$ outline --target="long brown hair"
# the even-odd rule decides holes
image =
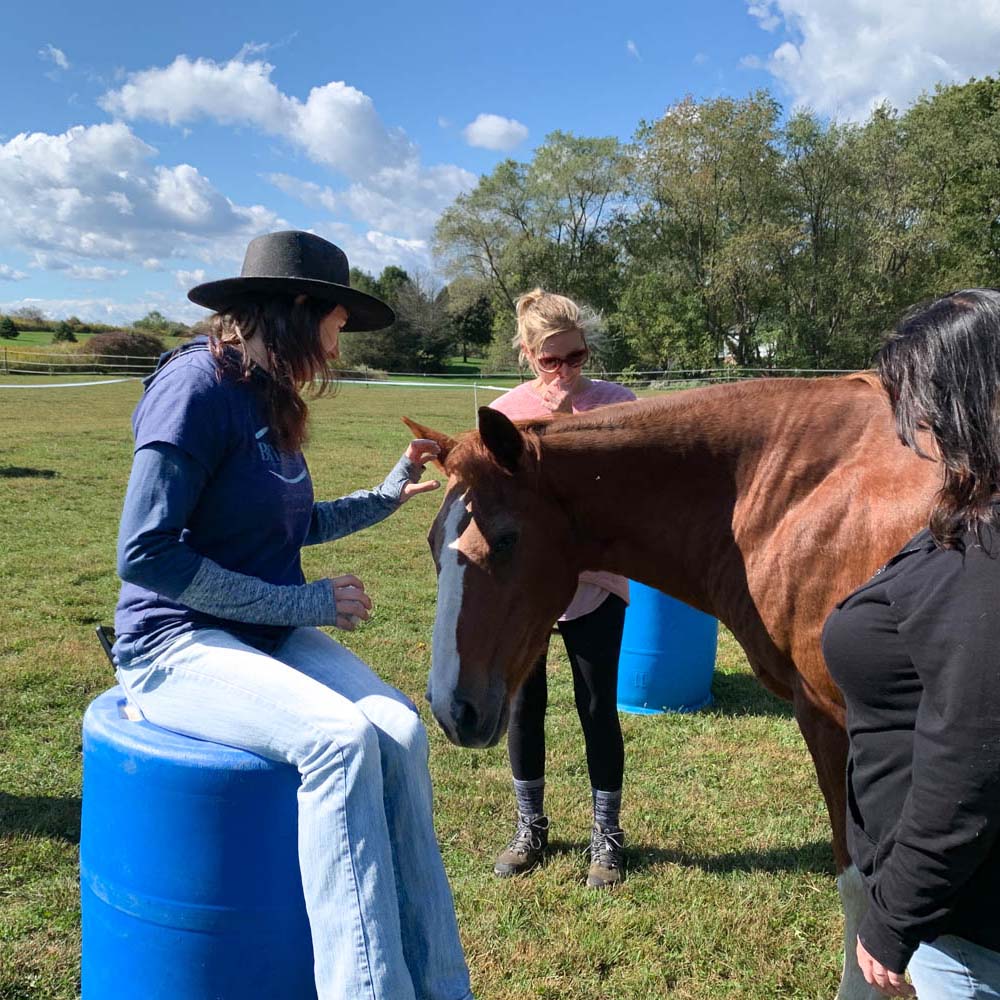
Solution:
[[[301,392],[308,384],[311,396],[320,396],[328,390],[337,375],[323,347],[319,331],[322,320],[336,307],[335,303],[301,296],[294,298],[285,296],[248,301],[234,305],[212,317],[209,335],[210,350],[221,368],[236,372],[238,377],[247,381],[261,392],[277,447],[283,451],[296,452],[301,448],[307,437],[308,408]],[[257,338],[266,353],[269,377],[252,379],[253,365],[246,342]],[[237,359],[227,348],[236,348],[240,355]]]
[[[941,460],[944,478],[928,523],[938,544],[946,548],[961,547],[962,533],[973,530],[984,544],[983,529],[1000,529],[1000,513],[994,502],[1000,493],[1000,290],[983,288],[956,291],[905,315],[882,348],[877,359],[878,373],[890,399],[900,440],[922,456]],[[920,433],[930,431],[939,455],[927,455],[920,445]]]

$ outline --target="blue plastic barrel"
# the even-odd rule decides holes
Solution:
[[[651,714],[668,711],[691,712],[709,705],[712,701],[711,688],[717,647],[718,623],[716,619],[645,585],[630,580],[630,603],[626,613],[620,659],[617,695],[619,709],[630,713]]]
[[[82,963],[82,1000],[315,1000],[312,950],[297,858],[297,770],[242,751],[178,735],[126,716],[123,689],[115,687],[91,702],[83,724],[83,794],[81,839]]]

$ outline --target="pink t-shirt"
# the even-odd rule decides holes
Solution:
[[[610,593],[615,593],[628,603],[629,597],[628,580],[624,577],[604,571],[585,571],[580,574],[577,591],[560,620],[569,620],[581,617],[597,609]],[[530,383],[525,382],[488,404],[513,420],[531,420],[551,415],[551,411],[545,407]],[[602,406],[635,400],[636,396],[631,390],[615,383],[601,380],[590,380],[590,384],[572,396],[574,414]]]

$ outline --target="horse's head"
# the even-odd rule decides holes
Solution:
[[[579,573],[571,524],[567,513],[541,485],[538,438],[522,432],[501,413],[485,407],[479,409],[479,430],[453,439],[406,420],[416,435],[437,441],[441,450],[439,463],[448,476],[447,491],[428,538],[438,575],[438,597],[428,694],[433,713],[452,743],[470,747],[493,746],[505,732],[510,699],[541,651],[553,624],[572,598]]]

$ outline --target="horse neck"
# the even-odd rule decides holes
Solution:
[[[733,579],[734,566],[743,577],[739,535],[764,521],[775,505],[753,504],[753,497],[766,495],[765,456],[771,455],[786,406],[782,400],[790,387],[786,381],[784,393],[765,383],[711,387],[609,408],[551,424],[540,437],[540,467],[546,490],[565,509],[574,527],[581,569],[608,570],[656,586],[709,611],[717,606],[719,581]]]

